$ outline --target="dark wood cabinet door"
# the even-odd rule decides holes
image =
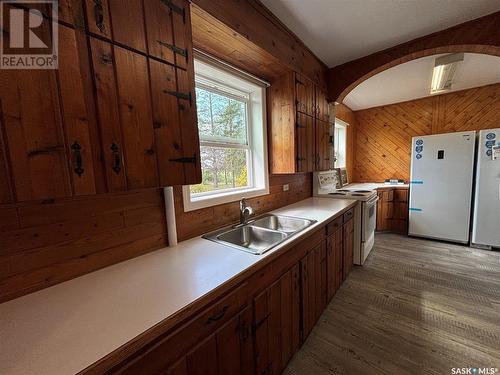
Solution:
[[[343,279],[344,281],[351,270],[353,266],[354,237],[354,220],[352,219],[343,224]]]
[[[110,16],[112,24],[112,28],[113,40],[117,43],[141,52],[146,53],[146,34],[144,21],[143,0],[129,0],[125,1],[121,0],[108,0]],[[150,2],[154,0],[146,0]]]
[[[329,120],[328,107],[328,103],[326,97],[326,93],[322,90],[320,88],[316,87],[315,95],[316,93],[315,100],[316,103],[315,108],[316,108],[315,115],[316,118],[322,121],[328,122]]]
[[[280,374],[299,347],[300,320],[299,316],[300,310],[299,265],[297,264],[277,281],[256,297],[254,301],[255,353],[255,374]]]
[[[247,306],[239,315],[232,319],[217,331],[216,335],[217,354],[218,368],[217,375],[230,375],[234,374],[249,375],[254,375],[254,356],[252,334],[252,308]]]
[[[59,29],[59,42],[63,47],[59,52],[59,67],[57,71],[58,76],[62,118],[66,142],[66,147],[69,158],[71,182],[74,195],[87,195],[96,193],[96,174],[93,169],[101,168],[97,159],[99,152],[99,140],[95,115],[94,98],[85,95],[91,90],[87,90],[86,84],[91,77],[86,75],[84,70],[89,64],[88,49],[86,37],[79,40],[83,45],[78,45],[76,31],[60,24]],[[79,54],[79,48],[84,49],[84,53]]]
[[[313,83],[305,77],[301,75],[296,73],[295,83],[296,97],[296,107],[297,111],[306,114],[310,116],[315,116],[316,111],[315,96],[315,87]]]
[[[191,22],[190,3],[188,0],[172,0],[171,4],[174,38],[174,43],[176,48],[175,61],[176,66],[186,69],[190,74],[193,69],[193,57],[192,34]]]
[[[112,33],[110,17],[109,10],[109,5],[108,0],[85,0],[85,7],[87,22],[87,29],[89,33],[97,35],[106,39],[111,40],[112,38]]]
[[[296,128],[297,158],[297,172],[310,172],[314,170],[315,162],[316,158],[315,153],[315,138],[314,119],[310,116],[301,113],[297,113]]]
[[[174,94],[177,92],[177,83],[175,67],[154,60],[150,60],[150,65],[151,85],[153,105],[153,119],[154,123],[156,144],[158,152],[158,161],[160,181],[162,186],[173,185],[181,185],[185,183],[184,164],[174,160],[181,160],[184,156],[182,133],[182,125],[180,119],[179,101]]]
[[[316,153],[316,163],[315,170],[322,171],[330,169],[331,165],[330,160],[330,150],[331,146],[330,141],[330,123],[316,119],[315,122],[315,131]]]
[[[166,4],[170,4],[159,0],[146,0],[144,4],[145,21],[149,55],[165,61],[172,64],[175,64],[175,55],[174,51],[181,53],[177,48],[174,42],[173,24],[172,15],[172,9]]]
[[[57,83],[56,70],[0,70],[0,96],[2,136],[3,145],[3,166],[4,174],[9,169],[13,181],[0,183],[2,192],[3,200],[8,201],[14,198],[18,201],[24,201],[65,197],[72,195],[69,161],[63,129]]]
[[[217,343],[215,335],[211,335],[186,356],[187,372],[188,375],[218,375]]]
[[[342,280],[342,241],[342,226],[327,238],[326,246],[327,252],[326,260],[327,268],[327,303],[331,300],[339,288]]]
[[[126,190],[127,188],[125,168],[124,150],[121,132],[121,127],[117,86],[115,76],[115,68],[113,47],[110,43],[91,37],[90,40],[90,46],[94,76],[95,90],[102,149],[102,155],[108,191],[112,192]]]
[[[311,331],[326,306],[326,295],[325,293],[327,285],[321,285],[326,282],[326,246],[326,242],[322,242],[312,249],[300,262],[301,266],[302,314],[302,339],[305,340]]]
[[[127,185],[129,189],[139,189],[159,186],[152,112],[151,103],[148,65],[146,57],[122,48],[114,46],[114,53],[120,118],[126,169]]]

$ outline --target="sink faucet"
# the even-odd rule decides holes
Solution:
[[[254,213],[253,209],[249,206],[247,206],[246,200],[247,199],[243,198],[240,201],[240,224],[246,224],[248,220]]]

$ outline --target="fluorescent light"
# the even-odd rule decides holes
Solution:
[[[457,53],[436,58],[433,73],[431,84],[431,88],[430,93],[434,94],[450,90],[452,85],[452,81],[456,71],[458,63],[464,59],[463,53]]]

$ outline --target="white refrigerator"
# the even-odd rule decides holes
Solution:
[[[463,243],[468,243],[471,212],[475,147],[475,131],[453,133],[414,137],[412,142],[409,212],[409,231],[410,235]]]
[[[500,247],[500,129],[492,129],[490,130],[483,130],[479,132],[477,161],[476,168],[476,179],[472,236],[471,243],[490,247]]]

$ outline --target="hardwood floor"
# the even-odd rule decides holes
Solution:
[[[451,374],[454,367],[500,368],[500,253],[461,246],[391,234],[377,234],[375,247],[364,267],[355,267],[324,313],[304,345],[291,361],[285,375],[357,374]]]

